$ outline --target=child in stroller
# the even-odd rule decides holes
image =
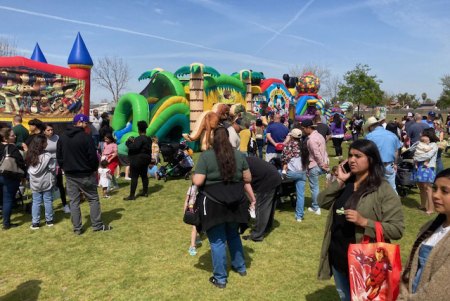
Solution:
[[[413,180],[413,173],[415,165],[413,160],[414,154],[419,142],[414,143],[411,147],[402,149],[401,153],[398,160],[398,164],[396,176],[396,190],[400,197],[406,197],[409,191],[416,186],[415,182]]]
[[[187,181],[190,177],[191,171],[194,166],[194,162],[192,158],[189,154],[189,148],[184,140],[182,143],[176,143],[160,144],[160,151],[162,155],[164,160],[167,164],[165,166],[161,166],[158,171],[158,179],[162,179],[167,182],[168,177],[184,177]]]

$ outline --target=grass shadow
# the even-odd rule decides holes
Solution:
[[[213,271],[211,255],[211,249],[209,249],[209,250],[200,256],[199,255],[198,261],[194,266],[195,268],[206,271],[211,272]],[[243,245],[246,268],[248,269],[251,267],[252,259],[250,255],[252,253],[254,253],[254,249],[244,245],[244,247]],[[228,252],[227,253],[227,257],[228,263],[232,262],[231,261]],[[231,265],[229,264],[228,265],[229,270],[231,269]]]
[[[401,201],[403,205],[409,208],[411,208],[415,209],[419,208],[420,203],[421,202],[416,199],[412,197],[408,196],[401,198]]]
[[[108,211],[102,211],[102,215],[101,213],[103,223],[108,225],[109,224],[116,220],[120,220],[122,218],[122,214],[120,212],[126,210],[123,208],[115,208],[115,209]],[[83,225],[83,228],[88,228],[91,226],[90,215],[86,215],[87,222]]]
[[[157,184],[153,185],[149,185],[149,193],[154,193],[159,191],[163,189],[164,186],[160,184]]]
[[[340,300],[335,287],[331,285],[329,285],[305,296],[305,300],[310,301],[317,301],[330,300],[328,301],[335,300]]]
[[[40,284],[43,282],[40,280],[29,280],[17,286],[15,290],[3,296],[0,296],[0,300],[3,301],[7,301],[28,300],[38,300],[38,299],[41,289]]]

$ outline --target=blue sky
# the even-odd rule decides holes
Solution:
[[[49,63],[65,66],[77,32],[80,32],[94,61],[105,56],[119,56],[130,66],[132,78],[127,87],[127,92],[140,92],[147,83],[137,81],[140,73],[158,67],[174,72],[180,67],[195,62],[201,62],[227,74],[244,69],[262,71],[268,77],[280,78],[294,68],[306,64],[323,66],[339,77],[360,63],[369,65],[373,74],[383,81],[381,88],[390,93],[408,92],[419,95],[424,91],[433,99],[437,98],[442,90],[439,79],[446,74],[450,74],[450,2],[446,0],[347,0],[286,0],[282,1],[264,0],[255,1],[183,0],[103,0],[53,1],[0,0],[0,17],[2,21],[0,36],[14,39],[21,54],[29,58],[37,41]],[[94,102],[110,97],[109,92],[93,84],[91,98]]]

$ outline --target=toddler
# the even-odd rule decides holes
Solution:
[[[199,235],[198,234],[195,226],[192,226],[191,235],[190,246],[188,252],[191,256],[193,256],[197,255],[197,248],[196,250],[197,245],[201,245],[201,240]],[[197,190],[197,186],[193,185],[191,186],[190,186],[187,192],[183,212],[189,207],[194,206],[196,200]]]
[[[421,136],[420,141],[417,145],[414,154],[414,159],[416,166],[417,169],[418,165],[418,161],[417,159],[421,156],[431,151],[432,150],[432,146],[430,144],[430,140],[428,136]],[[424,166],[427,168],[430,160],[425,160],[427,161],[422,161]]]
[[[157,165],[159,163],[160,151],[158,138],[155,136],[154,136],[151,138],[152,142],[151,148],[152,152],[152,160],[156,161],[154,165]]]
[[[326,187],[330,186],[331,184],[337,180],[338,170],[338,166],[333,166],[333,169],[332,167],[331,172],[326,175]]]
[[[110,186],[110,182],[112,178],[111,172],[109,168],[108,169],[108,164],[109,164],[107,160],[102,160],[100,164],[101,167],[98,169],[99,179],[99,186],[102,187],[103,197],[106,198],[110,198],[110,196],[108,193],[108,187]]]

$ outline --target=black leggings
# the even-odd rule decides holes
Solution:
[[[344,139],[342,138],[332,138],[333,145],[335,149],[336,155],[337,156],[342,156],[342,147],[341,145]]]
[[[57,183],[56,181],[56,183],[60,193],[60,197],[62,202],[62,205],[65,206],[67,205],[66,196],[66,194],[63,181],[63,176],[61,172],[56,176]]]
[[[134,197],[136,191],[139,175],[142,179],[143,191],[144,194],[148,193],[148,187],[149,181],[147,173],[148,171],[148,164],[141,164],[141,165],[134,166],[136,165],[130,165],[130,175],[131,179],[130,190],[130,196]]]

